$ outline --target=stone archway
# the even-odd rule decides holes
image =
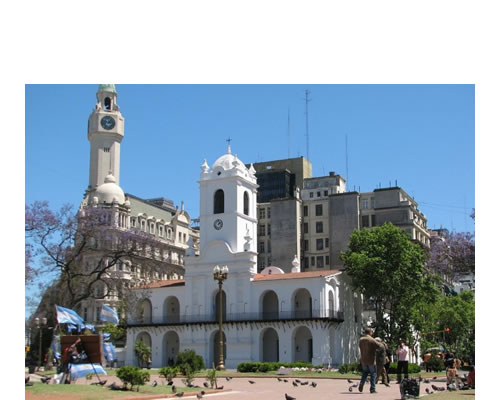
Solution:
[[[164,322],[167,323],[176,323],[180,322],[180,305],[179,301],[176,296],[170,296],[165,299],[163,310]]]
[[[279,336],[275,329],[271,328],[267,328],[262,331],[261,337],[261,360],[264,362],[279,362]]]
[[[296,290],[292,299],[292,303],[294,307],[294,318],[312,318],[312,299],[310,294],[308,290],[304,288]]]
[[[163,338],[163,366],[169,366],[174,365],[178,354],[180,345],[179,336],[176,331],[168,331]]]
[[[302,361],[310,363],[312,362],[313,348],[313,341],[311,331],[306,326],[302,326],[297,328],[294,332],[292,339],[293,349],[292,347],[293,361]]]
[[[277,294],[273,291],[269,289],[262,298],[262,320],[275,320],[279,318],[279,305],[278,307],[279,302]]]

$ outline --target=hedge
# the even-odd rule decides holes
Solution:
[[[348,373],[361,373],[362,371],[361,366],[359,362],[356,362],[348,364],[342,364],[339,368],[339,372],[343,374]],[[408,370],[409,374],[415,374],[421,372],[421,367],[417,364],[409,363]],[[389,367],[389,374],[397,374],[397,362],[392,362]]]
[[[299,362],[288,363],[282,362],[245,362],[238,364],[237,369],[238,372],[260,372],[277,371],[280,367],[289,368],[323,368],[323,366],[315,366],[309,363],[299,361]]]

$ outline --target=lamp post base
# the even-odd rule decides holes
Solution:
[[[223,363],[222,363],[218,365],[216,369],[220,371],[223,370],[225,370],[225,367]]]

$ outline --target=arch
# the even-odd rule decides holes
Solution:
[[[224,213],[224,191],[221,189],[219,189],[215,192],[214,197],[214,214]]]
[[[151,337],[149,333],[145,331],[141,331],[136,337],[135,343],[134,344],[134,348],[136,343],[140,341],[141,341],[147,346],[151,348],[152,348],[152,341]],[[137,357],[137,355],[135,355],[135,350],[134,353],[137,364],[142,367],[143,366],[141,362]]]
[[[219,338],[219,330],[215,330],[211,335],[210,357],[211,361],[210,365],[215,365],[216,368],[219,362],[220,347]],[[223,342],[223,347],[224,365],[226,360],[227,352],[227,342],[225,332],[222,332]]]
[[[313,341],[311,331],[305,326],[300,326],[294,331],[292,339],[292,346],[293,361],[302,361],[310,363],[312,362],[313,346]]]
[[[248,216],[249,214],[249,196],[247,191],[246,190],[243,194],[243,213]]]
[[[176,296],[170,296],[165,299],[163,309],[163,316],[164,322],[169,323],[176,323],[180,322],[180,305],[179,301]]]
[[[263,294],[261,302],[262,318],[264,320],[273,320],[279,318],[279,302],[277,294],[272,290],[268,290]]]
[[[148,299],[144,299],[140,302],[139,309],[139,319],[140,323],[147,324],[152,322],[152,305],[150,300]]]
[[[312,299],[309,291],[305,288],[301,288],[297,290],[293,293],[292,302],[293,308],[294,314],[293,312],[295,318],[312,318]]]
[[[110,97],[106,97],[104,100],[104,110],[109,111],[111,111],[111,99]]]
[[[169,331],[164,334],[163,340],[163,366],[171,366],[175,365],[176,359],[179,352],[180,342],[178,333],[174,331]]]
[[[271,328],[265,328],[261,333],[261,355],[260,359],[264,362],[279,362],[279,336],[275,329]]]
[[[226,321],[227,315],[227,313],[226,294],[224,290],[222,290],[222,317],[223,321]],[[214,297],[214,304],[215,320],[218,321],[219,319],[219,291],[217,291]]]

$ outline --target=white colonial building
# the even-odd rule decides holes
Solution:
[[[201,166],[200,187],[200,250],[197,256],[192,245],[186,250],[184,279],[158,281],[135,290],[143,291],[149,298],[143,299],[141,315],[130,315],[127,333],[126,364],[137,364],[134,348],[136,342],[141,339],[152,348],[152,367],[162,367],[173,361],[180,350],[193,349],[204,358],[206,365],[211,366],[218,361],[218,285],[213,276],[214,266],[228,266],[229,273],[223,285],[222,304],[225,366],[234,369],[238,363],[248,361],[276,361],[289,362],[303,360],[314,364],[333,365],[356,361],[359,353],[358,342],[362,326],[362,298],[350,289],[347,276],[340,270],[301,272],[296,255],[290,254],[290,261],[293,265],[292,273],[284,273],[282,269],[272,266],[257,273],[257,187],[254,166],[247,168],[228,147],[227,153],[218,158],[210,168],[205,160]]]

